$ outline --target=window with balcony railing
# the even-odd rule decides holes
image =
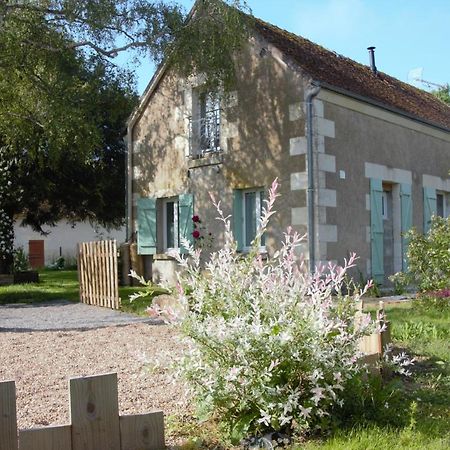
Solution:
[[[193,108],[193,114],[190,118],[190,134],[189,138],[190,148],[190,156],[196,158],[202,157],[210,153],[218,152],[221,150],[220,145],[220,123],[221,119],[220,98],[209,93],[200,93],[195,97]]]

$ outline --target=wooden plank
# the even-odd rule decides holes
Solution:
[[[81,273],[82,273],[80,265],[80,243],[77,243],[77,273],[79,288],[79,298],[81,303],[83,300],[83,284],[81,278]]]
[[[16,393],[14,381],[0,382],[0,450],[17,450],[18,448],[17,428],[16,407]]]
[[[113,295],[112,284],[111,279],[112,281],[112,241],[108,240],[106,243],[106,247],[107,255],[105,259],[106,273],[107,274],[106,281],[106,285],[108,300],[108,304],[110,308],[115,308],[114,300]]]
[[[118,406],[117,373],[90,377],[70,379],[70,406],[72,430],[72,450],[120,450],[120,435]]]
[[[19,450],[72,450],[71,437],[71,426],[69,425],[61,426],[47,427],[23,430],[19,430]]]
[[[120,416],[121,447],[122,450],[160,450],[165,448],[164,427],[164,418],[162,410],[152,413],[140,415],[128,416]]]
[[[86,278],[86,262],[85,247],[84,243],[80,243],[79,246],[79,260],[80,282],[80,292],[82,300],[80,300],[84,303],[87,303],[88,299],[87,293]]]
[[[364,336],[364,337],[360,343],[360,350],[364,353],[368,355],[375,354],[381,354],[380,343],[380,333],[374,333],[369,336]]]
[[[105,304],[103,294],[102,278],[103,276],[102,268],[101,247],[101,241],[99,241],[94,244],[95,246],[96,255],[97,273],[97,279],[98,297],[99,305],[103,307],[105,306]]]
[[[111,299],[109,293],[109,277],[110,275],[108,271],[108,249],[109,241],[103,241],[102,245],[103,249],[102,261],[103,271],[103,287],[105,300],[105,304],[108,308],[112,308]]]
[[[92,297],[93,293],[92,288],[91,265],[90,258],[90,250],[89,243],[84,243],[85,249],[86,268],[85,266],[86,274],[86,283],[88,291],[88,297],[87,302],[88,304],[92,304]]]
[[[113,286],[114,290],[115,308],[118,309],[120,308],[120,301],[118,287],[118,272],[117,251],[117,244],[116,240],[113,240]]]
[[[95,273],[96,275],[95,266],[95,260],[93,244],[94,243],[90,242],[88,243],[89,255],[89,275],[91,291],[91,299],[90,304],[97,305],[97,297],[96,280]]]
[[[101,253],[100,257],[101,275],[101,288],[104,306],[106,307],[110,307],[109,302],[109,300],[107,296],[106,283],[107,272],[106,269],[106,263],[107,259],[105,258],[106,252],[106,241],[101,241],[100,243]]]

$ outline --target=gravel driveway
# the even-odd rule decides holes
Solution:
[[[134,316],[95,307],[67,302],[59,302],[36,306],[20,305],[0,306],[0,381],[16,380],[18,423],[20,428],[69,423],[68,378],[113,372],[118,373],[120,414],[135,414],[147,412],[153,409],[162,409],[166,415],[184,415],[188,406],[182,386],[175,381],[170,366],[182,354],[183,349],[176,329],[166,325],[150,323]]]
[[[69,330],[79,330],[121,325],[127,325],[135,323],[159,323],[146,318],[124,313],[109,309],[78,303],[66,301],[56,301],[54,302],[35,304],[12,304],[0,306],[0,331],[46,331]]]

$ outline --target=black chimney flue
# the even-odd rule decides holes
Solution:
[[[377,74],[377,70],[375,62],[375,48],[377,47],[372,46],[367,48],[369,52],[370,58],[370,65],[371,69],[374,74]]]

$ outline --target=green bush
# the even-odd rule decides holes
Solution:
[[[438,291],[450,287],[450,217],[445,219],[437,216],[433,216],[430,231],[424,235],[412,229],[404,235],[409,242],[407,253],[408,263],[408,271],[404,274],[397,274],[390,280],[395,282],[398,277],[402,277],[402,283],[407,283],[415,285],[420,292]]]
[[[13,258],[13,269],[15,273],[17,272],[26,271],[30,269],[28,258],[23,248],[24,247],[18,247],[14,249]]]

